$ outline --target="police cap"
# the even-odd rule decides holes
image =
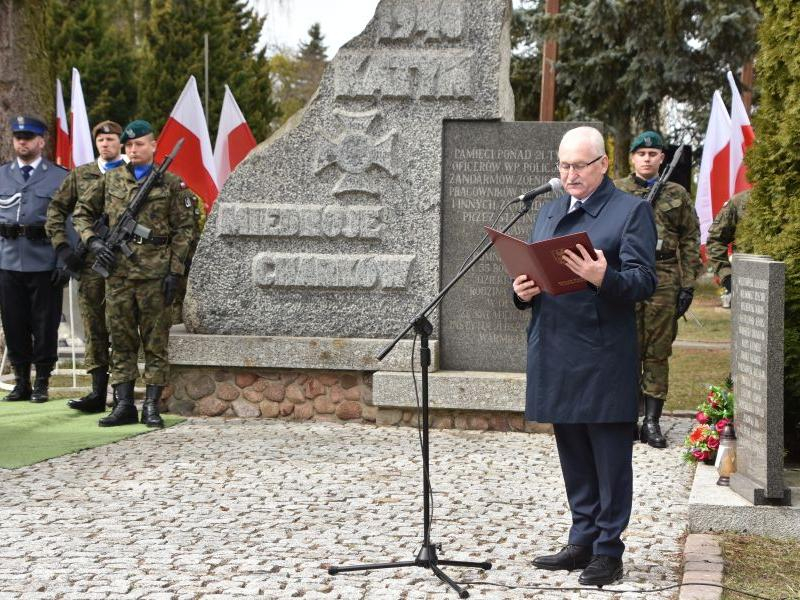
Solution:
[[[116,134],[119,138],[122,133],[122,127],[117,123],[110,120],[106,120],[99,123],[92,129],[93,139],[96,139],[98,135],[107,134]]]
[[[20,132],[31,133],[38,136],[44,136],[47,131],[47,127],[40,119],[29,116],[18,115],[11,118],[10,122],[12,133],[16,133]]]
[[[141,137],[145,135],[153,133],[153,129],[149,122],[139,119],[131,122],[125,127],[122,133],[120,141],[125,144],[127,141]]]

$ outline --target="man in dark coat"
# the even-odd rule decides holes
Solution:
[[[584,585],[608,585],[622,578],[623,532],[629,521],[632,502],[632,453],[639,389],[638,356],[635,305],[653,294],[657,281],[655,270],[656,227],[651,207],[641,199],[618,190],[607,176],[608,162],[601,132],[586,126],[567,131],[559,146],[559,174],[567,194],[542,206],[528,241],[536,241],[586,230],[596,251],[596,261],[579,245],[579,254],[567,251],[564,262],[589,284],[587,290],[555,296],[548,295],[524,274],[513,281],[515,306],[533,311],[528,331],[526,419],[552,423],[573,521],[567,545],[557,554],[535,558],[534,566],[551,570],[584,569],[579,580]]]

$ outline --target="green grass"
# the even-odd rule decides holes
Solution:
[[[63,400],[52,400],[46,403],[36,404],[28,402],[0,402],[0,468],[17,468],[59,456],[115,442],[133,436],[155,431],[140,424],[106,428],[99,427],[97,423],[102,414],[87,415],[68,408]],[[163,415],[166,426],[171,426],[186,420],[174,415]]]
[[[800,598],[800,540],[779,540],[762,537],[733,534],[723,534],[722,539],[722,549],[724,560],[724,585],[756,595],[769,598],[779,598],[796,599]],[[735,600],[744,596],[724,591],[722,600]]]
[[[693,304],[690,309],[692,314],[687,314],[687,320],[679,319],[677,339],[691,341],[724,342],[729,342],[731,334],[731,311],[718,306],[698,305]]]
[[[670,360],[669,392],[665,410],[694,410],[703,400],[707,394],[707,386],[711,384],[723,384],[730,371],[730,352],[726,350],[716,350],[673,347],[673,354]]]

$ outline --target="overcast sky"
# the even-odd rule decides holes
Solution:
[[[325,43],[328,49],[328,57],[333,58],[338,48],[362,31],[374,14],[378,0],[282,0],[256,0],[254,3],[262,13],[268,11],[268,16],[262,38],[268,47],[268,53],[272,53],[276,45],[295,49],[301,40],[307,40],[307,31],[314,22],[319,22]]]

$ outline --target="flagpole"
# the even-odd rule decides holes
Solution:
[[[204,33],[204,58],[205,100],[205,111],[206,125],[208,128],[209,111],[208,107],[209,97],[209,50],[208,33]]]

